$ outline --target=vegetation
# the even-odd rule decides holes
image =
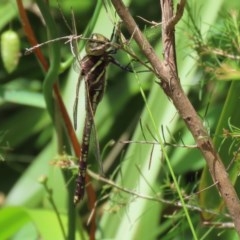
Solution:
[[[41,0],[23,2],[25,10],[20,8],[22,0],[17,1],[1,1],[0,6],[0,27],[1,31],[0,106],[0,170],[1,182],[0,239],[111,239],[223,239],[239,239],[231,217],[210,175],[205,161],[188,129],[171,102],[159,85],[159,80],[146,66],[150,66],[123,24],[121,30],[126,39],[119,40],[119,52],[113,56],[123,65],[129,65],[134,69],[134,73],[130,73],[110,64],[107,73],[107,85],[104,97],[99,105],[95,116],[96,138],[101,148],[101,161],[96,161],[96,145],[93,135],[88,163],[88,180],[85,197],[76,207],[73,202],[80,147],[71,125],[76,88],[79,71],[73,62],[72,45],[72,8],[74,13],[78,33],[88,38],[92,32],[100,33],[110,39],[113,29],[119,20],[110,1],[50,1],[49,5]],[[239,171],[239,102],[240,18],[239,14],[240,4],[236,1],[220,1],[188,0],[183,15],[177,24],[175,32],[178,72],[182,87],[205,125],[226,168],[229,177],[239,195],[238,175]],[[151,43],[159,57],[163,59],[163,50],[161,37],[161,9],[158,2],[126,0],[125,3],[144,34]],[[84,99],[84,91],[80,89],[77,136],[80,142],[85,118]],[[65,38],[33,49],[33,53],[24,54],[26,49],[37,45],[32,40],[35,36],[39,44],[61,37]],[[6,36],[9,32],[17,34],[19,38],[12,45]],[[84,54],[85,40],[79,36],[79,47],[81,58]],[[34,34],[26,27],[25,12]],[[4,55],[13,56],[7,59],[7,68]],[[178,1],[174,1],[175,10]],[[22,48],[18,49],[19,40]]]

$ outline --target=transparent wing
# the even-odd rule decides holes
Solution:
[[[88,109],[90,117],[91,118],[93,119],[92,124],[90,137],[89,142],[90,140],[90,150],[92,150],[99,165],[101,174],[103,175],[103,166],[100,151],[100,147],[98,138],[97,133],[96,127],[94,119],[94,117],[96,110],[97,106],[93,107],[92,107],[90,99],[89,92],[87,84],[85,84],[86,92],[86,108]],[[87,122],[87,119],[86,120]]]
[[[93,121],[91,134],[90,139],[90,151],[92,151],[96,160],[97,160],[99,167],[101,176],[102,175],[104,175],[103,165],[103,161],[102,161],[100,148],[99,141],[98,137],[97,132],[96,126],[94,121]]]
[[[80,59],[79,61],[80,57],[80,55],[79,53],[77,58],[76,56],[72,66],[75,72],[77,73],[81,73],[80,61],[79,63]]]
[[[77,123],[78,109],[78,108],[79,92],[82,79],[82,75],[80,73],[79,76],[76,87],[76,92],[74,104],[73,109],[73,120],[74,128],[76,131],[77,127]]]
[[[73,64],[73,68],[79,75],[76,87],[76,94],[73,109],[73,118],[74,128],[76,131],[77,127],[77,123],[78,107],[79,93],[81,82],[83,78],[81,74],[80,62],[81,62],[80,54],[78,52],[78,47],[77,40],[75,39],[73,39],[71,45],[71,49],[73,54],[75,58],[75,60]],[[74,13],[72,9],[72,21],[73,35],[77,36],[77,32],[76,27]]]

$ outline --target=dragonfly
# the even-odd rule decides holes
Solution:
[[[68,27],[73,34],[69,36],[66,36],[50,40],[25,50],[27,54],[31,53],[34,49],[53,42],[66,39],[70,44],[72,53],[81,69],[76,86],[76,95],[73,108],[73,121],[74,129],[77,130],[77,116],[79,95],[79,91],[82,80],[84,80],[85,86],[85,107],[86,113],[82,138],[81,151],[78,161],[78,175],[76,179],[76,187],[73,201],[76,204],[83,199],[85,192],[85,188],[87,164],[91,133],[95,126],[94,123],[94,116],[98,105],[102,99],[104,94],[106,83],[105,75],[107,66],[111,63],[119,67],[125,71],[138,73],[139,72],[147,72],[145,71],[134,71],[129,65],[123,66],[112,56],[117,53],[118,50],[122,48],[118,41],[117,37],[120,37],[119,26],[115,26],[110,40],[101,34],[97,33],[92,34],[90,38],[86,38],[81,35],[77,35],[76,27],[74,19],[75,19],[73,12],[72,13],[72,32],[63,15],[63,18]],[[86,40],[85,48],[86,54],[81,60],[77,50],[77,39]],[[97,155],[101,154],[97,143]],[[148,68],[140,59],[136,60]]]
[[[70,36],[57,38],[35,46],[26,50],[26,54],[32,52],[34,49],[59,40],[67,39],[70,43],[72,52],[81,70],[78,79],[76,87],[76,95],[73,108],[73,121],[74,129],[77,130],[77,116],[79,95],[79,91],[82,80],[84,80],[85,86],[85,107],[86,113],[82,138],[81,151],[78,162],[78,175],[76,181],[76,188],[74,196],[74,203],[76,204],[83,199],[85,192],[85,188],[87,164],[91,133],[95,126],[94,123],[94,116],[98,105],[102,99],[105,90],[106,82],[105,76],[107,66],[111,63],[121,68],[123,71],[134,72],[132,68],[129,67],[129,63],[127,66],[122,66],[113,56],[117,52],[121,45],[115,44],[118,28],[115,33],[115,26],[110,40],[101,34],[97,33],[92,34],[90,38],[81,37],[76,34],[76,27],[73,15],[72,19],[73,35]],[[77,39],[87,40],[85,46],[86,55],[81,59],[80,58],[77,49]],[[97,157],[100,151],[97,142],[96,145]]]
[[[103,97],[106,84],[106,78],[105,80],[106,70],[107,66],[111,63],[115,64],[122,69],[126,71],[133,72],[133,70],[127,66],[122,66],[113,56],[117,51],[118,49],[112,45],[113,34],[110,40],[101,34],[97,33],[93,33],[87,42],[85,46],[86,54],[83,58],[78,60],[81,70],[78,80],[76,88],[76,95],[73,112],[74,128],[77,129],[77,114],[79,94],[80,83],[83,78],[85,85],[85,104],[86,114],[85,119],[82,139],[81,152],[79,160],[79,168],[78,175],[76,181],[76,188],[74,198],[74,202],[75,204],[82,200],[84,196],[85,190],[85,182],[87,166],[87,161],[89,149],[90,139],[91,132],[94,127],[94,115],[96,111],[98,105]]]

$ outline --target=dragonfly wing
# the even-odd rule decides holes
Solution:
[[[80,56],[79,57],[75,57],[75,59],[72,66],[73,68],[76,73],[80,73],[81,71],[81,69],[80,64],[81,66],[80,61],[82,60],[79,60]],[[78,55],[80,55],[79,53]]]
[[[76,93],[73,109],[73,120],[74,128],[76,131],[77,127],[77,123],[78,109],[78,108],[79,92],[82,79],[83,79],[83,77],[80,73],[79,76],[77,83],[76,89]]]
[[[90,148],[94,154],[94,156],[98,163],[100,170],[100,172],[103,176],[103,165],[102,161],[100,148],[98,134],[97,136],[97,131],[95,122],[93,119],[92,126],[90,137]]]
[[[100,153],[100,147],[97,134],[96,125],[94,119],[94,117],[98,103],[96,104],[91,101],[89,94],[88,84],[86,83],[85,82],[86,94],[86,109],[88,109],[88,114],[90,119],[92,119],[92,124],[90,138],[89,140],[90,142],[91,149],[94,149],[94,154],[99,164],[101,171],[102,174],[103,172],[103,166]]]

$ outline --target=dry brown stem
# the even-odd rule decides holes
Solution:
[[[156,75],[160,80],[159,84],[162,88],[167,96],[171,99],[178,112],[186,124],[193,136],[199,149],[206,161],[214,183],[216,183],[218,190],[225,203],[228,210],[233,220],[236,230],[240,236],[240,203],[235,190],[228,177],[228,175],[218,153],[214,148],[212,140],[197,113],[189,100],[183,90],[178,76],[175,53],[174,28],[177,23],[181,18],[186,0],[181,0],[177,7],[177,11],[175,15],[173,13],[173,4],[172,0],[161,0],[162,18],[162,33],[164,60],[160,60],[150,44],[144,36],[126,7],[121,0],[111,0],[118,14],[127,28],[129,32],[133,37],[153,68]]]

